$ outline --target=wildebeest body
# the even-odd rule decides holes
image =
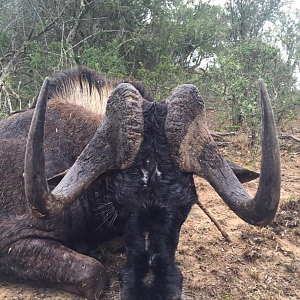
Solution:
[[[5,120],[1,120],[0,135],[1,142],[0,163],[0,172],[2,176],[0,179],[1,193],[0,206],[0,216],[1,228],[8,228],[0,232],[2,242],[1,246],[5,248],[0,250],[7,254],[9,246],[18,239],[31,236],[48,237],[58,241],[62,241],[69,246],[68,242],[73,231],[79,236],[85,225],[84,221],[79,222],[77,221],[84,218],[84,213],[88,210],[83,210],[87,203],[82,201],[81,205],[75,204],[65,214],[73,217],[68,219],[63,216],[57,216],[57,220],[41,221],[31,217],[28,210],[25,199],[24,178],[23,179],[24,165],[23,167],[27,136],[33,112],[33,109],[17,114]],[[48,118],[46,124],[45,151],[46,161],[47,177],[50,178],[62,172],[71,167],[77,157],[81,152],[93,135],[97,127],[97,121],[82,120],[75,109],[69,110],[70,117],[66,119],[66,110],[68,105],[59,105],[50,103],[47,114]],[[65,110],[62,117],[61,109]],[[76,140],[80,138],[80,143]],[[90,220],[89,216],[85,217]]]
[[[56,264],[54,260],[59,261],[63,253],[57,250],[60,244],[76,251],[86,253],[89,248],[123,232],[123,226],[131,227],[125,237],[129,251],[127,269],[138,260],[144,260],[144,265],[141,271],[141,279],[148,272],[146,260],[152,259],[152,264],[161,267],[165,260],[174,260],[175,251],[178,241],[180,227],[196,197],[192,175],[182,173],[176,170],[160,128],[164,124],[157,124],[156,128],[151,124],[165,121],[158,115],[167,111],[159,105],[157,121],[155,112],[157,105],[149,102],[145,119],[146,137],[136,158],[134,166],[124,171],[111,171],[109,176],[101,176],[83,193],[79,199],[55,219],[47,220],[38,220],[30,215],[25,199],[23,167],[27,136],[34,110],[17,113],[0,122],[0,138],[1,142],[0,157],[0,185],[1,189],[0,216],[1,227],[0,236],[2,242],[0,248],[0,270],[5,275],[22,277],[40,281],[49,281],[50,274],[63,267],[60,263]],[[47,110],[45,128],[45,162],[47,179],[68,170],[91,139],[103,119],[91,113],[86,118],[86,110],[79,106],[50,99]],[[67,272],[60,278],[51,278],[55,282],[62,282],[62,288],[66,289],[68,277],[81,272],[80,267],[84,262],[81,257],[81,263],[74,264],[72,271]],[[149,235],[148,240],[155,244],[158,254],[164,246],[165,256],[155,258],[155,253],[148,253],[145,247],[145,234]],[[125,224],[129,214],[136,214],[137,218],[131,218],[130,224]],[[50,255],[54,255],[53,261],[45,259]],[[174,257],[170,258],[170,249]],[[181,286],[181,274],[178,282]]]
[[[99,297],[106,282],[106,277],[100,280],[98,287],[94,287],[92,292],[87,292],[91,287],[90,281],[97,282],[97,276],[104,272],[104,268],[97,261],[87,257],[78,256],[75,252],[69,251],[68,248],[85,253],[94,245],[121,233],[104,220],[105,215],[98,211],[97,200],[101,199],[102,204],[110,193],[108,179],[98,180],[85,192],[80,196],[78,200],[62,213],[51,220],[39,220],[31,216],[26,201],[24,185],[24,160],[27,137],[33,113],[33,109],[27,111],[14,114],[6,119],[0,121],[0,228],[0,273],[5,276],[43,281],[86,296],[92,299]],[[47,111],[45,129],[45,158],[47,178],[51,178],[70,168],[79,155],[93,136],[102,119],[97,113],[88,112],[80,106],[50,99]],[[73,265],[69,272],[65,265]],[[80,266],[85,266],[87,272],[83,272]],[[64,263],[63,256],[69,257]],[[64,249],[61,245],[68,247]],[[75,274],[79,274],[77,279]]]
[[[85,255],[90,248],[118,235],[123,235],[127,250],[127,262],[120,275],[121,300],[161,299],[181,300],[182,276],[175,263],[175,253],[179,238],[180,229],[197,197],[192,173],[205,177],[237,214],[252,224],[266,224],[275,214],[279,200],[278,187],[281,175],[268,174],[280,170],[276,142],[276,133],[271,132],[266,149],[275,148],[266,155],[275,158],[275,162],[262,173],[262,183],[274,181],[271,186],[252,199],[242,187],[225,160],[218,151],[206,127],[204,104],[197,89],[191,85],[183,85],[177,88],[166,101],[154,103],[140,83],[131,82],[136,88],[128,84],[105,80],[94,73],[82,68],[45,81],[34,115],[32,109],[14,114],[0,122],[0,205],[0,274],[34,280],[82,295],[90,299],[99,299],[108,280],[102,263]],[[46,117],[42,114],[44,103],[48,103]],[[45,134],[39,132],[43,125],[45,119]],[[272,119],[271,113],[265,112],[266,117]],[[43,182],[43,178],[48,178],[48,184]]]

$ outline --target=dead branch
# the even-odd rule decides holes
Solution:
[[[10,95],[4,85],[2,88],[2,89],[6,95],[4,105],[4,110],[6,107],[6,103],[8,103],[9,108],[9,112],[12,113],[13,111],[11,102]]]
[[[52,29],[53,25],[62,17],[65,12],[66,8],[69,6],[70,2],[69,0],[62,9],[59,15],[55,18],[46,26],[45,27],[43,26],[42,30],[39,32],[34,36],[30,35],[30,41],[34,41],[47,32]],[[37,12],[36,8],[33,5],[33,9]],[[41,24],[43,25],[42,21]]]
[[[19,109],[22,110],[22,104],[21,97],[9,86],[8,88],[12,94],[19,102]],[[18,89],[19,91],[21,84],[21,82],[19,82]]]
[[[216,133],[212,132],[210,132],[211,136],[214,138],[215,138],[219,139],[224,140],[224,139],[225,138],[220,135]]]
[[[235,144],[232,142],[216,142],[217,146],[220,147],[227,147],[229,145]]]
[[[38,15],[37,11],[36,13],[33,21],[32,27],[29,34],[28,33],[27,41],[30,41],[34,32],[34,30],[35,28]]]
[[[300,143],[300,139],[295,137],[291,135],[280,135],[279,138],[282,139],[292,140],[296,142]]]
[[[11,51],[3,55],[0,59],[1,64],[4,60],[5,60],[14,56],[16,51],[14,50]]]
[[[235,132],[230,132],[226,133],[225,131],[225,133],[219,132],[210,132],[210,133],[213,137],[217,137],[218,138],[223,139],[223,137],[231,136],[235,136],[238,134]]]
[[[72,29],[69,33],[66,39],[66,41],[68,44],[72,44],[79,29],[82,19],[83,16],[87,13],[89,8],[92,1],[90,1],[82,0],[80,6],[80,11],[78,15],[76,21],[75,19],[75,24]]]
[[[224,238],[229,242],[233,242],[232,241],[230,237],[226,232],[221,226],[219,223],[211,214],[204,206],[200,201],[201,200],[197,200],[196,204],[200,207],[205,214],[206,214],[219,230]]]

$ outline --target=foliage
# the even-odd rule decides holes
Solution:
[[[259,40],[256,41],[246,41],[239,44],[228,52],[221,55],[216,60],[214,65],[209,72],[211,78],[217,78],[214,87],[216,93],[221,96],[222,105],[226,110],[230,111],[233,125],[242,124],[244,120],[249,123],[253,122],[253,118],[258,115],[258,105],[259,99],[257,89],[257,78],[264,78],[269,84],[273,84],[269,90],[271,95],[277,94],[277,98],[283,99],[286,89],[283,89],[279,82],[274,82],[280,73],[283,76],[292,75],[287,65],[283,62],[279,49],[275,46],[270,46]],[[274,105],[277,109],[279,102]],[[278,97],[278,93],[281,93],[281,97]],[[295,81],[291,76],[292,83]]]
[[[265,80],[271,97],[277,120],[283,120],[299,110],[299,89],[295,75],[299,69],[300,47],[300,11],[288,12],[286,3],[293,0],[228,0],[223,8],[207,1],[181,0],[65,0],[18,0],[0,1],[0,111],[7,113],[27,106],[38,93],[43,78],[67,68],[83,65],[96,70],[104,76],[120,78],[129,77],[145,82],[151,90],[157,101],[165,99],[174,87],[183,83],[193,83],[199,87],[209,106],[220,107],[231,121],[232,128],[239,128],[246,124],[251,127],[253,139],[257,136],[256,130],[259,120],[260,110],[257,80],[260,76]]]
[[[294,92],[293,87],[296,81],[293,76],[293,72],[289,64],[282,58],[279,47],[269,45],[259,40],[245,41],[240,43],[216,59],[214,66],[210,68],[208,77],[214,79],[213,89],[214,93],[220,97],[220,107],[225,110],[231,119],[232,125],[241,125],[245,124],[251,129],[252,143],[257,139],[259,124],[261,119],[260,96],[259,98],[257,79],[262,77],[265,81],[272,101],[273,108],[278,122],[283,116],[288,117],[292,115],[297,107],[298,102],[294,96]]]
[[[0,111],[0,119],[2,119],[8,116],[7,115],[7,114]]]
[[[10,40],[10,39],[4,32],[0,32],[0,54],[5,54],[9,46]]]
[[[276,21],[276,17],[278,16],[280,9],[285,3],[287,1],[281,0],[228,0],[225,5],[225,12],[227,16],[230,23],[229,34],[230,40],[235,43],[238,41],[243,40],[247,38],[257,37],[262,36],[265,25],[268,21],[272,22]]]
[[[179,66],[181,65],[175,65],[172,60],[171,56],[162,56],[160,62],[155,70],[151,71],[144,66],[143,63],[140,63],[140,68],[138,71],[138,78],[144,82],[147,86],[151,88],[152,93],[156,101],[164,100],[171,92],[173,88],[184,82],[185,74],[184,69]]]
[[[119,47],[116,42],[110,42],[106,48],[100,47],[97,48],[93,47],[86,49],[83,54],[84,58],[84,65],[99,72],[101,74],[107,77],[118,78],[123,78],[127,76],[126,62],[122,56],[121,58],[119,51]]]
[[[229,21],[228,38],[224,41],[227,45],[221,50],[206,74],[211,81],[211,92],[219,99],[218,106],[227,113],[233,126],[246,124],[251,130],[252,144],[257,140],[260,117],[260,109],[257,79],[263,78],[268,88],[277,121],[291,117],[299,108],[299,92],[297,96],[297,80],[295,76],[297,69],[297,46],[300,35],[298,30],[299,18],[292,21],[280,8],[284,3],[279,0],[252,1],[244,0],[227,1],[224,11]],[[280,28],[285,28],[285,34],[278,34],[279,39],[273,34]],[[285,44],[286,52],[281,51]],[[267,22],[272,25],[267,29]]]

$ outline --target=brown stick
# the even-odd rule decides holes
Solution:
[[[289,139],[294,141],[300,143],[300,139],[295,137],[291,135],[280,135],[279,138],[282,139]]]
[[[216,142],[217,146],[220,147],[226,147],[235,143],[231,142]]]
[[[205,214],[206,214],[219,230],[224,238],[229,242],[233,242],[232,241],[230,237],[221,226],[219,223],[210,213],[204,206],[200,201],[201,200],[197,200],[196,204],[200,207]]]
[[[214,132],[210,131],[210,134],[214,137],[220,138],[223,139],[223,137],[231,136],[235,136],[238,134],[235,132],[227,132],[229,133],[223,132],[224,133],[220,132]]]

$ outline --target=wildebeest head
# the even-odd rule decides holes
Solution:
[[[261,80],[260,85],[263,113],[263,130],[261,176],[258,190],[254,198],[249,196],[217,148],[207,128],[204,103],[196,87],[192,85],[182,85],[176,88],[165,101],[159,103],[147,102],[133,86],[123,83],[116,87],[108,100],[105,117],[93,138],[59,184],[50,192],[46,181],[43,151],[43,128],[49,79],[45,79],[32,122],[27,145],[25,167],[25,182],[27,201],[32,214],[38,218],[52,218],[72,203],[98,176],[114,169],[113,193],[114,203],[124,230],[124,237],[127,247],[127,262],[120,276],[122,300],[155,299],[181,299],[182,276],[175,264],[175,253],[179,238],[180,229],[197,197],[193,179],[193,173],[202,176],[210,183],[230,208],[240,217],[247,222],[256,225],[264,225],[269,223],[275,215],[279,201],[280,189],[280,169],[279,150],[274,120],[267,92]]]

